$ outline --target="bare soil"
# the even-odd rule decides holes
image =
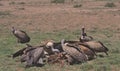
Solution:
[[[0,14],[0,24],[4,26],[3,27],[9,28],[9,29],[13,26],[17,27],[18,28],[27,30],[31,31],[35,31],[36,30],[44,32],[46,31],[50,32],[58,30],[76,30],[80,29],[84,24],[89,31],[89,29],[98,28],[100,29],[109,28],[113,30],[120,29],[120,2],[115,0],[114,2],[116,6],[112,8],[104,7],[106,3],[110,2],[108,1],[100,1],[88,0],[90,1],[85,0],[80,2],[76,0],[76,2],[69,2],[69,1],[63,4],[56,4],[50,3],[50,0],[1,0],[0,3],[1,4],[3,4],[0,7],[0,12],[8,12],[11,14],[9,15],[2,15],[2,18]],[[77,4],[81,4],[82,6],[83,7],[76,8],[72,7]]]

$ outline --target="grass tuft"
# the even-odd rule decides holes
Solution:
[[[105,7],[116,7],[116,6],[113,2],[111,3],[107,3],[106,2]]]
[[[77,4],[72,7],[77,8],[79,8],[83,6],[81,4]]]
[[[51,3],[64,3],[66,1],[64,0],[52,0]]]

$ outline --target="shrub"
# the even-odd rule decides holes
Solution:
[[[25,2],[20,2],[17,4],[25,4]]]
[[[64,3],[66,1],[64,0],[52,0],[51,3]]]
[[[25,10],[25,8],[17,8],[20,10]]]
[[[15,2],[10,2],[9,5],[11,5],[15,4]]]
[[[82,7],[82,5],[81,4],[77,4],[72,7],[77,8]]]
[[[6,11],[0,11],[0,16],[6,15],[10,15],[10,12]]]
[[[113,3],[107,3],[106,2],[105,7],[115,7],[117,6]]]

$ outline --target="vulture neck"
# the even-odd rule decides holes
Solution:
[[[82,36],[85,32],[85,28],[82,28],[82,34],[81,32]]]
[[[61,41],[61,45],[63,46],[65,41],[63,38]]]

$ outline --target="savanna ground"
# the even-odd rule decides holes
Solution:
[[[0,0],[0,71],[120,71],[120,1],[118,0],[74,0],[73,2],[69,0],[66,0],[67,2],[59,4],[51,3],[51,0]],[[31,40],[30,44],[35,45],[40,45],[42,41],[50,40],[51,39],[55,41],[59,41],[64,38],[64,39],[69,40],[78,40],[81,31],[80,30],[83,25],[85,25],[88,35],[89,35],[93,36],[95,40],[99,40],[105,44],[109,49],[109,56],[106,56],[102,58],[101,57],[97,57],[97,58],[91,61],[78,65],[77,64],[72,66],[65,65],[64,67],[60,68],[60,66],[58,65],[48,65],[48,64],[43,67],[33,67],[26,69],[24,68],[25,64],[23,62],[22,65],[19,61],[19,58],[13,59],[9,56],[18,50],[26,46],[24,45],[26,44],[19,44],[17,43],[15,38],[12,34],[11,31],[11,27],[13,26],[19,29],[26,31],[31,38]],[[117,6],[113,7],[105,7],[106,2],[107,3],[111,3],[111,2],[115,4]],[[83,5],[80,7],[76,7],[76,5]]]

